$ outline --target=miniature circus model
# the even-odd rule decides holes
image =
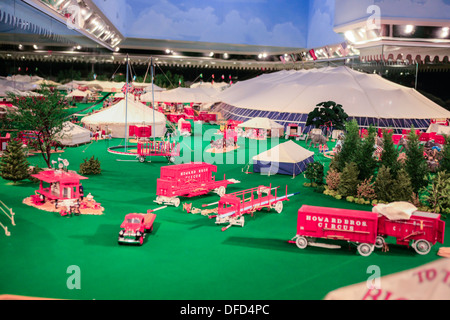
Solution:
[[[59,212],[62,216],[68,213],[85,214],[102,214],[103,210],[100,203],[95,202],[91,194],[85,197],[81,180],[86,180],[87,178],[78,174],[73,171],[69,171],[65,169],[47,169],[31,176],[40,181],[39,189],[35,191],[35,194],[25,199],[23,203],[46,211],[55,212]]]

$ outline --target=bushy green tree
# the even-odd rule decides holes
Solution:
[[[100,162],[97,157],[96,159],[93,155],[89,160],[86,158],[83,163],[80,164],[80,166],[79,173],[83,175],[96,175],[101,174],[101,167]]]
[[[323,184],[324,174],[324,166],[320,162],[314,161],[316,162],[309,163],[306,168],[305,173],[305,177],[311,181],[311,183],[315,182],[315,183],[320,185]]]
[[[428,176],[427,179],[427,186],[421,189],[424,194],[424,198],[428,205],[434,212],[441,213],[446,213],[446,209],[450,208],[450,174],[445,171],[439,171],[434,177]]]
[[[413,191],[411,183],[411,180],[405,168],[401,167],[399,171],[397,173],[397,177],[394,181],[394,188],[393,193],[394,191],[393,197],[395,201],[411,201],[413,195]]]
[[[443,171],[450,172],[450,135],[444,135],[445,139],[445,144],[443,147],[442,155],[442,159],[440,161],[439,171]]]
[[[27,179],[29,176],[28,168],[29,164],[20,142],[13,140],[11,140],[8,145],[1,158],[0,157],[0,162],[1,178],[12,181],[16,183],[21,180]]]
[[[337,190],[340,195],[344,197],[356,195],[357,191],[357,187],[359,183],[358,177],[359,173],[356,163],[350,161],[344,168],[341,175],[339,185]]]
[[[37,98],[32,96],[22,97],[12,93],[8,93],[8,97],[13,101],[17,109],[9,110],[6,117],[13,125],[16,130],[28,130],[35,131],[37,136],[36,145],[48,167],[51,168],[51,159],[52,144],[56,143],[61,132],[68,113],[66,109],[67,103],[61,93],[57,90],[51,91],[47,86],[42,86],[40,92],[43,96]]]
[[[424,153],[423,146],[420,144],[419,139],[415,132],[413,127],[408,136],[408,146],[405,151],[406,157],[405,164],[405,168],[411,180],[412,187],[414,192],[417,193],[423,187],[427,186],[426,176],[428,172],[428,168],[423,154]]]
[[[358,149],[355,156],[355,161],[358,167],[359,173],[359,180],[365,180],[373,176],[377,167],[377,162],[373,156],[376,134],[376,130],[372,125],[368,129],[368,136],[359,144]]]
[[[391,173],[390,168],[383,165],[379,169],[375,183],[375,187],[374,187],[377,198],[380,201],[388,202],[392,202],[394,198],[395,189],[394,180]]]
[[[354,119],[346,123],[346,132],[341,151],[335,156],[335,160],[332,166],[340,172],[342,172],[344,168],[348,163],[356,161],[356,157],[357,151],[361,142],[359,134],[359,128],[357,123]]]
[[[398,171],[400,167],[399,162],[397,161],[399,154],[394,144],[392,139],[393,133],[387,130],[383,130],[383,151],[381,155],[381,161],[380,166],[383,165],[391,169],[391,174],[393,178],[396,178]]]
[[[343,130],[345,126],[348,116],[345,112],[341,104],[337,104],[336,102],[332,101],[325,101],[327,102],[322,102],[316,105],[316,108],[308,114],[308,117],[306,123],[306,127],[311,125],[317,128],[323,126],[332,127],[338,130]]]

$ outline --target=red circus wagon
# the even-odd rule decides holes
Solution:
[[[160,172],[160,178],[157,179],[156,203],[173,205],[178,207],[180,203],[179,197],[191,197],[205,195],[211,191],[215,192],[222,197],[226,191],[226,187],[230,184],[236,183],[236,180],[229,179],[225,179],[225,174],[223,180],[216,180],[212,173],[217,171],[217,166],[202,162],[193,162],[191,163],[173,165],[161,167]]]
[[[396,238],[396,244],[413,248],[419,254],[424,255],[430,252],[432,245],[444,242],[445,222],[441,220],[440,214],[414,211],[407,217],[395,218],[382,213],[304,205],[298,210],[297,229],[297,235],[288,242],[295,243],[301,249],[305,249],[308,245],[329,248],[340,248],[339,245],[324,243],[317,239],[341,240],[357,246],[357,250],[363,257],[371,254],[375,248],[382,248],[386,246],[385,238],[390,237]]]

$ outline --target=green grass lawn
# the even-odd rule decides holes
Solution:
[[[274,210],[256,212],[253,217],[247,214],[244,227],[233,226],[223,233],[213,218],[185,213],[181,207],[170,207],[158,211],[153,232],[146,237],[143,246],[124,246],[117,243],[119,227],[125,215],[131,212],[142,212],[159,207],[154,201],[159,168],[167,164],[166,158],[150,158],[151,162],[139,163],[132,157],[107,153],[108,146],[123,144],[123,140],[100,141],[66,150],[63,154],[54,155],[55,159],[60,156],[69,160],[71,170],[77,170],[83,159],[95,156],[101,161],[102,173],[83,182],[85,195],[90,192],[105,209],[104,214],[99,216],[82,215],[69,218],[36,209],[22,204],[23,199],[34,193],[39,185],[24,181],[15,185],[5,180],[0,180],[0,199],[15,210],[16,226],[10,226],[5,216],[0,216],[0,222],[8,225],[11,232],[10,238],[0,232],[0,294],[11,294],[68,299],[169,299],[173,300],[222,299],[292,300],[323,299],[327,293],[340,287],[366,281],[371,274],[366,273],[370,265],[379,265],[382,276],[419,266],[437,259],[438,243],[426,257],[416,254],[413,249],[391,245],[389,253],[377,250],[368,257],[359,256],[354,249],[345,245],[339,250],[309,247],[303,250],[288,242],[296,233],[297,210],[304,204],[365,210],[370,211],[371,207],[334,199],[303,186],[306,178],[275,175],[270,177],[257,174],[245,174],[242,170],[253,154],[258,154],[258,146],[245,140],[246,145],[233,153],[213,156],[202,151],[209,148],[208,136],[202,144],[190,142],[188,137],[182,141],[183,159],[218,161],[217,179],[222,179],[223,174],[242,182],[228,187],[228,192],[264,185],[280,186],[283,194],[286,184],[289,192],[301,192],[284,203],[284,211],[278,215]],[[80,289],[69,289],[66,282],[72,274],[67,270],[72,265],[80,268]],[[214,193],[181,201],[192,202],[194,207],[217,201],[219,197]],[[29,163],[45,166],[40,156],[36,155],[29,158]],[[323,161],[328,167],[329,161],[312,148],[316,153],[316,160]],[[219,128],[207,125],[204,129]],[[214,131],[202,130],[206,135]],[[447,239],[443,246],[450,246]]]

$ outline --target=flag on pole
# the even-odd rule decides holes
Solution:
[[[286,62],[286,61],[283,55],[280,56],[280,60],[284,65]]]
[[[313,59],[313,60],[317,60],[317,57],[315,53],[314,49],[311,49],[309,52],[311,56]]]
[[[339,51],[341,55],[345,57],[346,56],[348,55],[349,51],[349,50],[348,46],[346,42],[344,42],[340,44],[340,46]]]

